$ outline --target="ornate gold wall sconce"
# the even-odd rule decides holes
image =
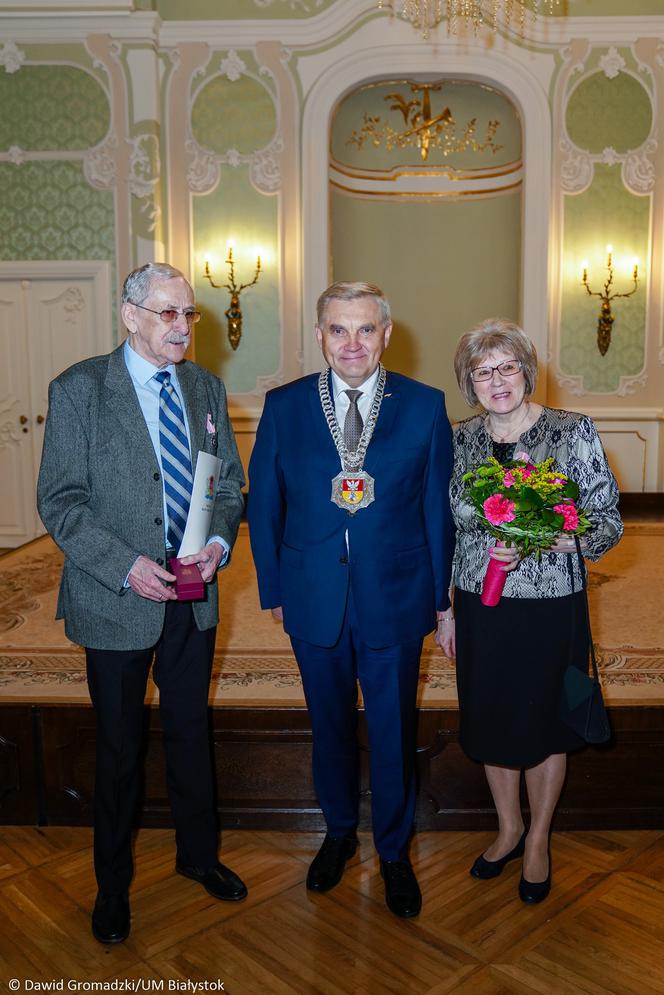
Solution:
[[[228,282],[224,284],[216,284],[213,280],[210,270],[209,261],[205,260],[204,276],[209,281],[211,286],[216,289],[227,289],[230,294],[230,303],[228,308],[224,313],[227,319],[229,341],[233,350],[237,349],[241,338],[243,317],[240,305],[240,296],[242,291],[255,285],[258,281],[261,271],[261,259],[259,254],[257,257],[255,275],[251,282],[238,285],[235,278],[235,262],[233,256],[233,247],[229,246],[227,257],[225,261],[228,267]]]
[[[582,263],[582,283],[589,296],[598,296],[601,302],[600,311],[598,316],[597,337],[598,348],[602,356],[606,354],[611,343],[612,326],[615,320],[611,307],[611,302],[617,298],[626,298],[632,296],[638,288],[638,259],[634,258],[632,277],[634,285],[630,292],[621,293],[611,292],[614,277],[613,256],[613,249],[611,245],[607,245],[607,277],[602,291],[592,291],[588,282],[588,263],[586,259]]]

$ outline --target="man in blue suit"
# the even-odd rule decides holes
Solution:
[[[316,335],[329,368],[268,392],[250,464],[249,526],[262,606],[284,623],[299,666],[312,725],[314,782],[327,825],[326,837],[308,872],[307,888],[325,892],[339,883],[347,860],[355,854],[359,796],[356,730],[357,681],[362,689],[369,738],[373,832],[389,909],[400,917],[416,916],[421,909],[421,893],[407,855],[415,808],[414,767],[418,673],[423,637],[452,616],[448,593],[454,536],[448,502],[448,485],[452,464],[451,433],[442,392],[386,370],[379,361],[392,333],[389,303],[377,287],[362,283],[336,283],[318,301]]]

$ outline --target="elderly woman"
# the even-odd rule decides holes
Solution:
[[[455,460],[450,493],[457,529],[454,569],[454,609],[440,614],[436,639],[448,657],[456,654],[461,746],[469,757],[483,763],[500,825],[497,838],[475,862],[469,873],[482,880],[498,876],[509,861],[524,856],[518,894],[525,903],[539,902],[549,894],[551,883],[549,844],[550,825],[566,773],[566,754],[584,745],[581,739],[557,717],[564,671],[571,662],[581,665],[588,659],[588,640],[581,569],[573,537],[561,537],[538,561],[532,554],[522,559],[516,548],[496,548],[494,538],[480,526],[474,508],[465,497],[462,476],[494,455],[503,464],[522,452],[537,463],[552,455],[555,467],[577,482],[580,490],[579,505],[587,510],[593,527],[582,539],[583,555],[594,562],[620,540],[623,530],[617,507],[619,493],[592,420],[581,414],[544,407],[531,400],[537,377],[537,357],[533,344],[515,323],[492,318],[463,334],[455,354],[455,372],[464,400],[485,410],[455,426]],[[489,557],[500,560],[507,575],[503,596],[496,607],[483,607],[480,595]],[[520,803],[520,777],[524,769],[531,821],[525,830]]]

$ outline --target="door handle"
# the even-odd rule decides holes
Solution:
[[[25,425],[28,421],[28,417],[24,415],[21,415],[19,419],[21,425]]]
[[[39,414],[36,419],[38,425],[41,425],[45,420],[43,415]]]

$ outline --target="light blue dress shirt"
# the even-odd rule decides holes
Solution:
[[[163,489],[163,475],[159,437],[159,411],[161,384],[155,379],[155,374],[164,370],[170,373],[172,385],[177,394],[183,414],[190,451],[191,445],[186,409],[177,377],[177,368],[174,363],[159,369],[132,349],[127,339],[124,346],[124,355],[125,363],[135,389],[138,401],[151,439],[162,477],[162,493],[165,539],[168,527],[168,517],[165,493]],[[224,550],[219,566],[225,564],[229,554],[229,545],[222,537],[215,535],[208,538],[208,543],[213,541],[219,543]]]

